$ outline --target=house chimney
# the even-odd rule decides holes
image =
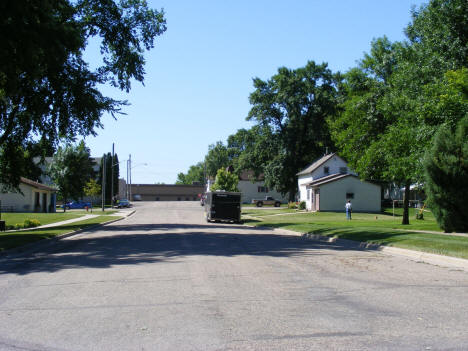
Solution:
[[[328,155],[328,147],[326,147],[325,155]]]

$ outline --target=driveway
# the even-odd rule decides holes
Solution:
[[[0,350],[326,350],[415,350],[468,349],[468,276],[466,272],[429,265],[370,251],[350,249],[336,244],[307,241],[295,236],[278,235],[266,230],[248,228],[244,226],[204,222],[203,208],[197,202],[155,202],[135,204],[136,213],[124,220],[68,238],[27,258],[20,258],[0,264]]]

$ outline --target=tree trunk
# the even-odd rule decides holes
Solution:
[[[408,225],[409,223],[409,207],[410,187],[410,182],[406,182],[405,185],[405,189],[403,203],[403,215],[402,224],[404,225]]]
[[[294,186],[290,189],[289,194],[289,202],[295,202],[296,198],[295,200],[296,192],[296,187]]]

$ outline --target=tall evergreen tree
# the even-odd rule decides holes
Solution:
[[[468,232],[468,207],[465,200],[468,199],[468,113],[467,116],[459,122],[456,130],[454,131],[448,126],[441,126],[435,138],[433,147],[427,152],[424,164],[426,171],[426,190],[428,197],[428,203],[441,228],[446,232],[458,231],[459,232]]]

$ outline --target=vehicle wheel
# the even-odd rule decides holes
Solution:
[[[280,207],[281,203],[279,202],[275,202],[275,206],[274,204],[275,207]]]
[[[258,207],[262,207],[263,206],[263,202],[259,201],[258,201],[256,205]]]

